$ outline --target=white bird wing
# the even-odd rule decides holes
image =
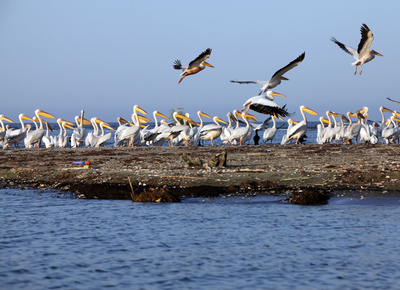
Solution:
[[[358,50],[357,51],[359,55],[362,55],[368,53],[369,55],[370,51],[370,47],[374,37],[372,33],[366,24],[363,24],[360,29],[361,33],[361,38],[360,42],[358,46]]]
[[[335,43],[342,49],[347,53],[353,56],[355,60],[357,60],[359,59],[359,55],[356,49],[353,48],[340,42],[335,39],[337,38],[332,37],[331,40],[332,41]]]
[[[275,72],[270,81],[268,82],[273,82],[276,78],[276,80],[281,79],[282,76],[288,71],[299,65],[304,59],[305,57],[305,52],[304,52],[294,60],[289,63],[289,64]]]

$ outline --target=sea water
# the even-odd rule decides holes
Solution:
[[[226,196],[210,199],[196,198],[184,200],[180,203],[134,203],[128,200],[78,200],[73,194],[38,190],[0,189],[0,289],[100,289],[104,288],[127,289],[358,289],[399,289],[400,282],[400,198],[378,197],[331,198],[326,206],[300,206],[286,203],[285,196]]]

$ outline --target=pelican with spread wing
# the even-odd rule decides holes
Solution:
[[[195,74],[205,69],[205,66],[213,67],[213,66],[205,61],[209,58],[212,50],[208,47],[205,51],[200,54],[197,58],[190,62],[188,66],[184,66],[182,65],[180,60],[176,60],[173,65],[174,69],[180,70],[184,70],[183,71],[181,75],[181,78],[178,83],[179,84],[186,76]]]
[[[267,80],[244,81],[237,81],[231,80],[232,83],[247,84],[260,84],[263,86],[261,87],[259,95],[260,95],[270,89],[274,88],[280,84],[282,80],[288,80],[287,78],[283,76],[284,74],[298,65],[304,60],[305,56],[305,52],[304,51],[301,55],[284,67],[275,72],[271,79],[267,81]]]
[[[356,61],[351,64],[355,66],[355,70],[354,75],[356,75],[358,66],[360,66],[359,74],[362,75],[362,65],[374,59],[375,55],[384,56],[376,51],[370,49],[371,44],[374,39],[374,37],[371,31],[366,24],[362,24],[360,29],[361,33],[361,39],[357,50],[338,41],[333,37],[330,39],[335,43],[342,49],[349,54],[353,56]]]

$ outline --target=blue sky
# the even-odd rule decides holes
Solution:
[[[288,97],[275,99],[281,105],[287,104],[288,111],[297,113],[293,117],[300,120],[299,105],[306,105],[324,116],[326,109],[343,113],[369,106],[371,118],[380,120],[379,106],[383,105],[400,111],[399,105],[387,101],[385,97],[400,100],[399,60],[400,38],[398,33],[400,1],[229,1],[104,1],[100,0],[86,1],[60,0],[56,1],[2,0],[0,4],[0,75],[1,113],[17,121],[18,113],[33,116],[35,109],[40,108],[62,118],[70,120],[84,108],[88,118],[96,116],[112,123],[119,116],[129,119],[134,104],[138,104],[150,113],[156,109],[168,115],[171,108],[181,107],[193,116],[198,110],[226,119],[226,112],[241,108],[245,100],[259,93],[259,86],[233,84],[228,81],[234,79],[244,80],[269,79],[274,72],[287,64],[305,51],[307,56],[303,62],[285,75],[290,80],[273,89]],[[363,66],[363,74],[354,76],[353,58],[329,40],[333,36],[343,43],[357,48],[360,38],[360,26],[365,22],[374,33],[375,39],[371,47],[384,55]],[[208,47],[213,49],[209,62],[215,67],[187,77],[178,85],[180,71],[173,70],[172,63],[179,58],[186,65]],[[310,120],[317,120],[318,116],[310,116]],[[255,112],[262,120],[266,117]]]

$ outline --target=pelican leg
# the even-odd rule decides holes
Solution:
[[[360,68],[359,74],[361,75],[362,73],[362,65],[361,63]]]
[[[358,64],[357,66],[356,64],[355,69],[354,75],[358,74],[357,73]]]
[[[178,84],[187,76],[185,75],[179,80]]]

